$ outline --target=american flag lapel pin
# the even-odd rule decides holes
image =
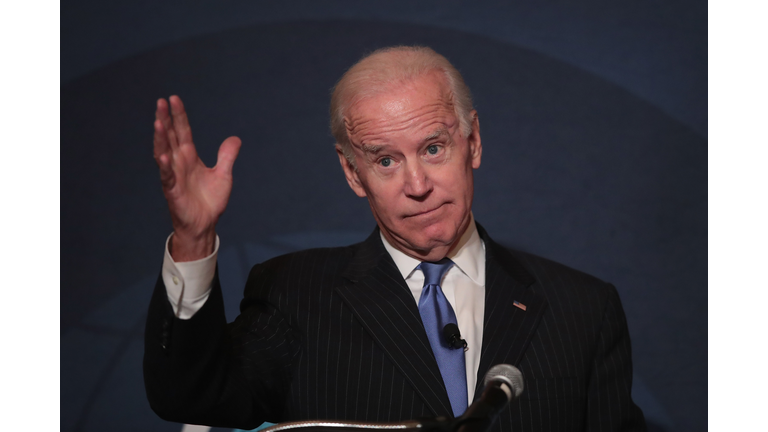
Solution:
[[[524,311],[528,308],[523,304],[516,300],[513,303],[514,306]]]

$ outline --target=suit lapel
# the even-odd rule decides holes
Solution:
[[[528,345],[535,333],[547,304],[546,299],[529,288],[536,281],[509,252],[491,239],[478,223],[478,231],[486,246],[486,281],[484,325],[480,364],[478,370],[477,381],[474,400],[479,399],[483,389],[483,380],[489,368],[501,362],[518,366]],[[515,305],[516,300],[521,307]]]
[[[336,291],[350,308],[360,322],[404,376],[436,416],[452,417],[451,405],[437,363],[433,354],[415,301],[407,285],[392,259],[382,244],[378,227],[361,246],[343,274],[348,283],[336,287]]]

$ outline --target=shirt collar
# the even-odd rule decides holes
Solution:
[[[477,230],[473,215],[470,214],[471,218],[470,223],[461,238],[457,247],[448,254],[448,258],[452,260],[459,269],[477,284],[481,286],[485,286],[485,246],[482,241]],[[411,277],[416,268],[421,262],[394,248],[380,232],[381,239],[387,251],[391,256],[402,276],[406,280]]]

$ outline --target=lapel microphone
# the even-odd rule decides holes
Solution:
[[[462,339],[460,333],[458,326],[454,323],[449,323],[444,327],[443,332],[444,339],[450,348],[455,349],[462,349],[466,352],[468,349],[468,345],[466,340]]]

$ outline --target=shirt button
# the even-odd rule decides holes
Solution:
[[[179,283],[179,278],[177,276],[173,276],[173,279],[172,279],[175,285],[178,285]]]

